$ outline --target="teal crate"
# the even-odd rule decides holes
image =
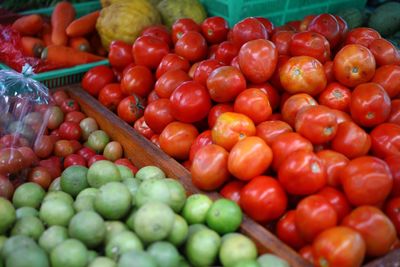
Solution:
[[[282,25],[289,21],[300,20],[306,15],[324,13],[334,13],[341,9],[349,7],[364,8],[366,4],[367,0],[285,0],[200,0],[206,7],[209,16],[220,16],[226,19],[231,27],[239,21],[247,17],[264,17],[269,19],[277,26]]]

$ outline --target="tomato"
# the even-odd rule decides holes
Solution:
[[[290,55],[295,56],[308,56],[313,57],[318,60],[323,64],[330,59],[330,46],[328,40],[322,35],[318,33],[309,31],[302,32],[296,33],[291,36],[291,41],[289,45],[289,49]]]
[[[67,93],[63,90],[58,90],[52,93],[52,97],[55,102],[57,105],[61,105],[64,100],[68,98],[69,98]]]
[[[0,174],[4,175],[9,174],[16,173],[23,169],[26,163],[24,158],[20,151],[19,151],[15,148],[4,148],[0,150]]]
[[[327,61],[326,63],[325,61],[324,68],[325,74],[327,78],[327,83],[329,84],[335,81],[335,79],[333,71],[333,61]]]
[[[14,187],[13,185],[7,177],[3,175],[0,175],[0,197],[5,198],[11,200],[14,192]]]
[[[100,90],[98,98],[99,102],[107,108],[111,110],[115,110],[124,97],[123,93],[122,93],[120,84],[118,83],[112,83],[107,85]]]
[[[72,122],[68,122],[66,121],[61,124],[59,129],[60,131],[60,136],[62,139],[73,140],[79,140],[82,134],[81,128],[80,127],[78,123]]]
[[[74,149],[71,142],[68,140],[58,140],[54,145],[54,155],[58,157],[65,157],[69,155],[74,153]]]
[[[299,31],[306,31],[310,23],[316,16],[317,15],[309,15],[305,16],[301,22],[300,26],[299,27]]]
[[[132,53],[134,60],[135,64],[145,66],[151,69],[156,69],[165,55],[169,54],[169,47],[167,43],[160,39],[156,37],[152,36],[139,36],[134,43],[132,49]]]
[[[171,122],[175,120],[172,114],[172,105],[170,99],[159,99],[154,101],[147,106],[144,111],[144,120],[146,124],[154,133],[160,134],[167,125]]]
[[[276,47],[277,51],[279,55],[285,55],[289,56],[290,55],[289,48],[291,44],[292,38],[292,37],[295,33],[292,31],[279,31],[277,32],[276,32],[272,35],[271,40],[274,44]]]
[[[232,181],[225,184],[220,191],[220,193],[223,197],[231,200],[237,203],[238,204],[240,204],[240,193],[242,188],[244,187],[245,183],[240,181]]]
[[[80,108],[78,102],[72,99],[67,99],[63,101],[60,107],[62,111],[62,112],[67,113],[74,111],[80,111]]]
[[[307,195],[315,193],[325,186],[327,181],[325,166],[322,161],[314,152],[305,150],[298,150],[293,152],[286,158],[282,161],[278,169],[278,177],[279,181],[287,192],[294,195]]]
[[[338,45],[341,39],[341,34],[339,24],[335,17],[333,15],[329,14],[320,14],[311,20],[307,28],[308,31],[310,31],[321,34],[322,35],[328,40],[331,47],[334,48]]]
[[[400,125],[400,99],[396,99],[391,101],[391,112],[387,121],[388,122],[393,123],[399,125]]]
[[[209,59],[200,62],[193,74],[193,80],[203,85],[204,86],[206,86],[207,80],[212,71],[224,65],[221,64],[221,63],[214,59]]]
[[[179,69],[185,72],[188,72],[190,68],[190,64],[188,60],[176,54],[171,53],[164,56],[156,70],[156,78],[159,79],[162,75],[168,71],[173,70],[177,70]]]
[[[200,25],[196,23],[193,19],[189,18],[181,18],[177,20],[176,20],[172,26],[172,33],[171,31],[172,39],[174,44],[187,32],[191,31],[195,31],[200,33],[202,30]]]
[[[392,190],[393,182],[393,178],[387,163],[377,157],[367,156],[362,156],[350,161],[341,173],[342,179],[341,178],[343,189],[350,203],[356,206],[367,205],[379,205],[383,203]]]
[[[120,158],[122,159],[117,159],[114,163],[114,164],[119,165],[125,166],[129,168],[135,176],[136,172],[137,174],[138,169],[129,159],[125,158]]]
[[[377,66],[380,66],[392,64],[399,64],[400,62],[400,54],[395,46],[390,42],[385,39],[383,39],[379,38],[372,41],[368,47],[375,58]]]
[[[88,147],[85,147],[81,148],[78,152],[77,150],[77,154],[81,156],[87,161],[92,157],[97,154],[95,152],[95,151]]]
[[[217,102],[228,102],[234,100],[238,94],[246,89],[246,81],[243,75],[237,68],[230,66],[222,66],[212,71],[207,80],[207,87],[210,94],[211,99]]]
[[[339,187],[341,184],[341,173],[346,166],[348,164],[349,160],[347,157],[340,153],[332,150],[326,149],[327,150],[323,150],[316,152],[317,156],[321,159],[323,164],[325,167],[327,174],[327,184],[330,186],[335,187]]]
[[[233,112],[233,106],[229,104],[216,104],[218,105],[214,105],[210,110],[208,116],[208,125],[211,130],[214,126],[218,117],[223,113],[228,112]]]
[[[54,143],[51,137],[47,135],[45,135],[38,137],[36,140],[33,148],[36,155],[40,158],[46,158],[51,155],[52,151],[53,153]]]
[[[44,167],[39,166],[34,168],[29,172],[28,179],[29,182],[33,182],[39,185],[44,189],[47,190],[52,181],[52,179],[49,173]]]
[[[155,37],[163,41],[168,44],[169,48],[173,46],[172,38],[167,27],[163,25],[154,25],[152,26],[147,27],[142,31],[141,36],[150,36]]]
[[[287,62],[283,64],[279,71],[280,80],[283,88],[290,94],[301,93],[305,93],[309,94],[313,96],[317,95],[325,89],[327,81],[323,66],[319,61],[314,58],[307,56],[299,56],[290,58]]]
[[[376,257],[382,256],[389,252],[396,239],[396,231],[394,225],[386,215],[376,207],[368,206],[363,206],[355,209],[343,220],[342,225],[352,228],[361,234],[366,244],[366,255]]]
[[[346,36],[345,43],[346,44],[357,44],[361,45],[365,47],[369,47],[369,46],[373,40],[381,38],[380,34],[375,30],[371,28],[361,27],[360,27],[350,30]]]
[[[199,121],[207,117],[209,111],[211,107],[211,100],[206,88],[199,83],[192,81],[188,81],[183,83],[174,90],[170,97],[171,107],[171,113],[174,118],[182,122],[191,123]]]
[[[351,93],[350,89],[336,82],[334,82],[327,85],[327,86],[322,92],[319,96],[318,100],[319,104],[324,105],[328,107],[333,109],[337,109],[343,111],[348,111],[350,106],[351,98]]]
[[[275,30],[275,26],[269,19],[262,17],[256,17],[257,20],[262,23],[266,30],[267,30],[268,36],[272,36],[272,34],[273,34]]]
[[[85,74],[83,77],[81,85],[83,89],[87,91],[90,95],[97,96],[101,89],[106,85],[113,82],[115,78],[112,69],[106,66],[101,65],[103,66],[97,66],[91,69],[87,72]]]
[[[338,226],[326,230],[317,236],[312,245],[312,251],[314,258],[314,264],[319,267],[328,266],[337,266],[346,267],[361,266],[365,257],[366,245],[360,233],[348,227]]]
[[[207,55],[208,48],[207,43],[205,39],[199,32],[195,31],[190,31],[183,34],[181,38],[176,42],[175,47],[175,53],[185,58],[191,62],[195,62],[203,60]]]
[[[129,65],[129,64],[133,62],[132,50],[132,46],[120,40],[114,40],[110,45],[108,57],[109,61],[111,65],[112,66],[118,69],[122,69]]]
[[[296,94],[289,97],[284,103],[281,109],[282,117],[285,122],[294,127],[295,125],[296,118],[297,114],[299,111],[308,107],[314,106],[318,105],[317,101],[311,96],[309,94],[299,93],[301,94]]]
[[[230,64],[231,66],[236,68],[236,69],[240,70],[239,60],[237,59],[240,57],[236,56],[232,59],[232,60]]]
[[[146,123],[144,117],[144,115],[134,122],[134,129],[143,136],[148,139],[150,139],[154,134],[154,133]]]
[[[20,142],[20,137],[17,135],[19,134],[9,134],[2,136],[0,139],[0,148],[13,147],[18,147],[18,146]]]
[[[303,247],[298,251],[298,252],[301,257],[305,260],[313,265],[314,265],[314,257],[312,247],[311,245],[307,245]]]
[[[192,144],[198,135],[198,131],[193,125],[181,122],[174,121],[167,125],[162,132],[159,137],[159,141],[161,149],[166,153],[172,157],[181,160],[185,160],[189,158],[190,149]]]
[[[115,141],[111,141],[106,145],[104,149],[103,154],[107,160],[114,162],[116,160],[122,158],[123,154],[123,148],[121,144],[119,142]]]
[[[24,168],[27,168],[31,166],[35,166],[38,164],[39,160],[37,156],[34,151],[30,147],[26,146],[22,146],[17,148],[20,153],[21,153],[24,159],[24,163],[23,161]]]
[[[150,139],[150,140],[153,144],[159,148],[160,148],[159,135],[155,134],[153,134]]]
[[[385,90],[392,99],[399,95],[400,93],[400,66],[394,65],[384,65],[386,66],[379,67],[376,71],[374,77],[373,76],[372,82],[380,84]]]
[[[198,150],[203,147],[207,145],[212,144],[211,130],[207,130],[198,135],[192,144],[190,149],[189,158],[190,161],[193,161],[195,155]]]
[[[342,17],[338,15],[334,15],[339,25],[340,39],[340,43],[338,44],[341,44],[344,40],[349,30],[348,24],[347,23]]]
[[[225,41],[221,43],[220,43],[217,48],[215,52],[215,59],[222,63],[226,65],[228,65],[232,62],[233,58],[237,56],[239,52],[240,48],[238,45],[230,41]]]
[[[232,31],[232,35],[231,37],[233,42],[237,44],[239,46],[241,46],[247,42],[252,40],[261,39],[268,39],[268,33],[266,29],[262,23],[260,21],[253,17],[248,17],[238,22],[233,26]]]
[[[157,95],[157,94],[155,90],[154,89],[148,94],[150,95],[148,95],[146,100],[147,104],[151,104],[150,103],[155,101],[161,98]]]
[[[385,209],[385,212],[388,217],[396,228],[397,236],[400,236],[400,197],[395,197],[397,198],[393,198],[387,202]]]
[[[203,35],[209,43],[213,44],[217,44],[222,42],[226,40],[229,29],[229,26],[227,21],[223,18],[218,16],[213,16],[215,17],[209,17],[204,20],[201,25],[201,28]]]
[[[248,88],[258,88],[262,90],[263,92],[267,94],[270,105],[272,109],[273,110],[277,109],[280,103],[281,98],[280,93],[278,90],[268,83],[261,83],[259,84],[250,84],[249,83]]]
[[[93,119],[93,118],[89,117],[84,119],[79,124],[82,131],[82,134],[83,140],[87,140],[90,134],[95,131],[99,129],[97,122]]]
[[[377,157],[384,158],[393,155],[400,156],[400,125],[395,124],[391,123],[384,123],[379,125],[372,130],[370,134],[372,143],[372,151]]]
[[[65,116],[65,122],[71,122],[78,123],[79,125],[80,121],[81,121],[87,117],[85,114],[79,111],[74,111],[67,113]]]
[[[193,64],[190,68],[188,72],[189,77],[193,79],[194,75],[194,71],[195,72],[197,68],[200,63],[201,62],[197,62]]]
[[[288,25],[288,29],[292,30],[297,32],[300,31],[300,26],[302,22],[303,21],[297,20],[293,20],[295,21],[290,21],[285,24],[287,27]]]
[[[243,91],[236,97],[234,104],[234,112],[241,113],[247,115],[256,124],[260,123],[267,120],[272,113],[272,110],[269,102],[268,95],[260,89],[256,88],[251,88]]]
[[[134,67],[136,66],[136,64],[132,62],[133,63],[131,63],[123,69],[122,74],[123,77],[128,71],[129,70]],[[121,78],[122,80],[122,77]]]
[[[86,161],[84,157],[78,154],[70,154],[72,155],[68,155],[64,160],[64,169],[68,168],[70,166],[77,165],[82,166],[86,166]]]
[[[275,140],[277,136],[284,133],[293,131],[290,125],[283,121],[279,120],[273,120],[269,121],[266,121],[261,123],[257,125],[256,130],[256,135],[260,137],[269,145],[271,145]]]
[[[154,89],[157,94],[160,98],[169,98],[174,90],[180,85],[184,82],[190,80],[190,78],[186,72],[182,70],[178,69],[174,70],[171,70],[166,72],[159,78],[155,84]]]
[[[332,205],[332,206],[335,210],[337,214],[338,222],[341,222],[344,217],[348,215],[351,211],[351,207],[349,202],[344,194],[340,191],[339,190],[332,187],[325,187],[316,194],[322,196]]]
[[[88,167],[89,167],[94,163],[98,161],[104,160],[108,160],[102,155],[94,155],[93,157],[88,160]]]
[[[280,218],[284,213],[287,207],[287,197],[283,189],[276,179],[268,176],[258,176],[249,181],[242,189],[240,193],[240,205],[245,213],[257,222],[264,223]]]
[[[136,94],[141,97],[146,97],[150,93],[153,88],[154,82],[154,78],[152,73],[147,67],[143,66],[134,66],[126,72],[122,79],[121,84],[121,90],[123,94],[128,95]]]
[[[218,188],[229,179],[230,175],[227,168],[228,157],[229,153],[225,149],[220,146],[213,144],[209,144],[199,149],[194,156],[191,168],[192,180],[193,184],[198,188],[202,190],[208,190],[206,191],[214,190]]]
[[[136,94],[129,96],[124,98],[120,103],[117,108],[117,113],[119,117],[123,120],[128,123],[132,123],[134,122],[143,115],[144,111],[144,107],[142,103],[142,101]]]
[[[393,177],[393,185],[392,189],[391,196],[396,197],[400,196],[400,164],[398,164],[400,157],[399,155],[393,155],[385,158],[385,161],[388,165]]]
[[[289,210],[278,222],[276,228],[276,233],[279,239],[294,249],[299,249],[305,245],[306,244],[305,242],[299,234],[296,227],[295,220],[296,212],[293,210]]]
[[[74,154],[75,153],[81,149],[82,148],[82,144],[77,140],[69,140],[69,142],[70,142],[73,149]]]

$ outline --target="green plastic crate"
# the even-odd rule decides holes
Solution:
[[[298,20],[302,19],[305,15],[324,13],[334,13],[341,9],[349,7],[364,8],[366,4],[367,0],[285,0],[200,0],[206,7],[209,16],[220,16],[226,19],[231,27],[236,23],[244,18],[253,16],[258,17],[264,17],[269,19],[276,25],[282,25],[289,21]]]

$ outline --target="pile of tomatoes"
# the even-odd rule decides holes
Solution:
[[[112,42],[109,57],[112,68],[102,66],[90,70],[83,79],[82,87],[165,152],[179,161],[191,171],[193,183],[202,190],[219,190],[223,196],[235,200],[250,217],[263,224],[272,224],[278,237],[317,266],[360,266],[365,259],[383,256],[397,246],[400,227],[400,52],[371,28],[357,28],[350,30],[342,18],[328,14],[322,14],[276,27],[267,19],[250,17],[239,22],[230,29],[226,21],[219,17],[208,18],[200,25],[189,19],[177,19],[170,34],[163,26],[148,27],[132,46],[119,41]]]

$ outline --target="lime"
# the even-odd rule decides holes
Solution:
[[[211,199],[207,196],[202,194],[193,194],[187,198],[186,202],[183,208],[182,215],[188,223],[188,224],[205,223],[207,214],[209,210],[213,203]]]
[[[243,259],[245,260],[241,260],[236,263],[233,267],[262,267],[256,260],[250,259]],[[275,267],[275,265],[267,265],[269,266],[273,266]]]
[[[219,199],[213,203],[207,214],[206,219],[207,224],[210,228],[214,230],[220,234],[224,234],[236,231],[239,227],[242,221],[242,216],[243,218],[242,212],[240,208],[236,202],[226,199]]]
[[[19,219],[20,219],[24,217],[32,216],[37,217],[39,214],[38,210],[34,208],[30,207],[21,207],[16,210],[16,218]]]
[[[128,178],[134,178],[134,175],[131,169],[123,165],[116,165],[120,173],[121,179],[124,180]]]
[[[73,216],[69,223],[68,232],[70,237],[77,239],[84,243],[88,248],[93,248],[100,244],[104,240],[106,231],[106,227],[104,221],[100,215],[93,211],[81,211]]]
[[[137,234],[141,240],[147,243],[158,241],[163,239],[168,236],[172,229],[175,218],[175,215],[171,208],[165,204],[161,202],[148,202],[138,209],[135,215],[134,224],[134,229]]]
[[[11,228],[14,223],[16,219],[16,212],[14,207],[10,201],[4,198],[0,197],[0,234],[4,234],[5,233]]]
[[[5,260],[12,252],[13,252],[19,249],[22,249],[28,247],[36,247],[37,245],[35,241],[31,238],[27,236],[23,235],[18,235],[16,236],[12,236],[5,241],[2,251],[2,255]]]
[[[173,244],[173,245],[178,246],[182,245],[186,239],[188,235],[188,227],[189,229],[187,222],[179,215],[175,214],[175,218],[172,229],[168,236],[166,240]]]
[[[111,182],[101,186],[100,191],[97,195],[94,202],[95,210],[105,218],[108,219],[119,219],[125,216],[129,211],[131,207],[132,199],[131,195],[127,187],[123,184],[119,182]]]
[[[210,229],[208,227],[203,224],[193,224],[189,226],[188,231],[187,240],[191,238],[194,234],[200,230],[206,229]]]
[[[97,257],[90,263],[88,267],[117,267],[117,263],[112,260],[106,257]]]
[[[48,253],[50,253],[52,249],[56,247],[59,244],[68,239],[68,232],[66,228],[61,226],[55,225],[54,225],[45,230],[39,239],[38,244]]]
[[[43,188],[37,184],[32,182],[27,183],[23,184],[16,189],[13,196],[13,203],[16,208],[27,206],[35,208],[39,208],[40,205],[45,195],[45,192]]]
[[[0,251],[1,253],[2,249],[3,248],[6,241],[7,241],[7,237],[5,236],[0,236]],[[0,256],[1,256],[1,254],[0,252]]]
[[[89,136],[87,142],[88,146],[94,150],[98,152],[102,152],[105,147],[109,142],[110,140],[108,135],[107,134],[107,133],[102,130],[97,130],[89,134]]]
[[[132,251],[143,250],[143,245],[137,235],[130,231],[126,230],[114,235],[110,240],[106,246],[105,251],[106,256],[116,261],[121,257],[121,255],[127,252]]]
[[[36,240],[38,240],[44,231],[44,226],[42,222],[39,218],[32,216],[28,216],[30,217],[25,217],[18,220],[17,221],[11,231],[11,235],[15,236],[16,235],[25,235],[30,237]]]
[[[202,229],[193,234],[187,241],[185,249],[186,251],[187,257],[190,263],[195,266],[211,266],[215,263],[221,243],[221,239],[219,235],[215,231],[208,229]]]
[[[142,181],[152,179],[162,179],[166,177],[164,172],[159,168],[155,166],[147,166],[140,168],[134,177]]]
[[[174,267],[178,266],[180,259],[180,255],[178,251],[171,243],[163,241],[159,241],[150,245],[147,249],[148,254],[154,258],[159,266],[168,267]]]
[[[43,202],[52,201],[56,199],[58,199],[65,202],[66,203],[70,205],[72,205],[74,202],[73,198],[68,194],[62,191],[51,191],[53,192],[48,192],[45,197],[44,196]]]
[[[59,191],[63,190],[61,188],[60,180],[61,182],[61,177],[58,177],[52,181],[48,189],[48,191],[52,192],[53,191]]]
[[[101,186],[110,182],[121,181],[121,177],[118,169],[116,165],[110,161],[105,160],[101,160],[96,162],[91,165],[88,171],[87,176],[87,180],[89,184],[91,187],[100,188]]]
[[[179,265],[177,266],[182,267],[191,267],[184,257],[182,257],[181,255]]]
[[[130,213],[127,217],[125,224],[127,225],[129,229],[134,230],[134,222],[137,210],[136,206],[135,208],[132,209]]]
[[[73,206],[76,212],[86,211],[90,211],[90,210],[94,211],[94,203],[95,197],[89,196],[85,196],[76,199]]]
[[[42,205],[39,212],[39,216],[42,221],[46,224],[50,226],[54,225],[67,226],[70,220],[73,216],[75,212],[72,206],[64,201],[59,199],[55,199],[51,201],[45,201]]]
[[[86,176],[87,176],[88,169],[86,167],[77,165],[73,165],[64,170],[61,175],[61,182],[60,180],[61,189],[65,192],[69,194],[73,197],[76,197],[81,191],[89,186]]]
[[[260,267],[267,267],[271,266],[278,267],[290,267],[290,265],[284,260],[272,254],[267,253],[258,257],[257,262],[258,262]]]
[[[50,259],[52,267],[85,267],[88,262],[88,253],[87,249],[81,241],[74,239],[67,239],[58,245],[51,251],[50,255]]]
[[[107,221],[105,222],[106,228],[106,233],[105,240],[106,244],[110,241],[112,237],[123,231],[128,230],[128,229],[125,224],[119,221]]]
[[[169,204],[172,209],[177,213],[181,212],[182,209],[185,203],[187,198],[185,189],[184,188],[180,182],[174,179],[169,178],[165,179],[164,180],[167,184],[169,190],[170,198]]]
[[[219,255],[220,260],[223,266],[234,266],[238,262],[245,259],[250,260],[255,260],[257,256],[257,250],[255,244],[247,237],[241,234],[237,233],[232,233],[229,238],[228,238],[222,243]]]
[[[44,250],[37,246],[28,246],[30,247],[19,248],[14,251],[7,257],[5,266],[8,267],[48,267],[50,266],[48,258]]]
[[[132,198],[132,205],[135,205],[136,203],[135,197],[139,187],[139,181],[137,179],[133,178],[126,178],[121,182],[126,185],[131,194]]]
[[[92,197],[96,197],[97,193],[98,195],[99,189],[97,188],[93,188],[89,187],[91,188],[87,188],[83,190],[77,195],[76,199],[78,199],[82,197],[86,197],[88,196]]]
[[[153,258],[147,253],[143,251],[131,251],[123,254],[118,262],[118,267],[158,267],[157,263],[154,258]]]
[[[88,263],[90,263],[95,259],[98,257],[98,253],[97,252],[93,250],[89,250],[88,253]]]

